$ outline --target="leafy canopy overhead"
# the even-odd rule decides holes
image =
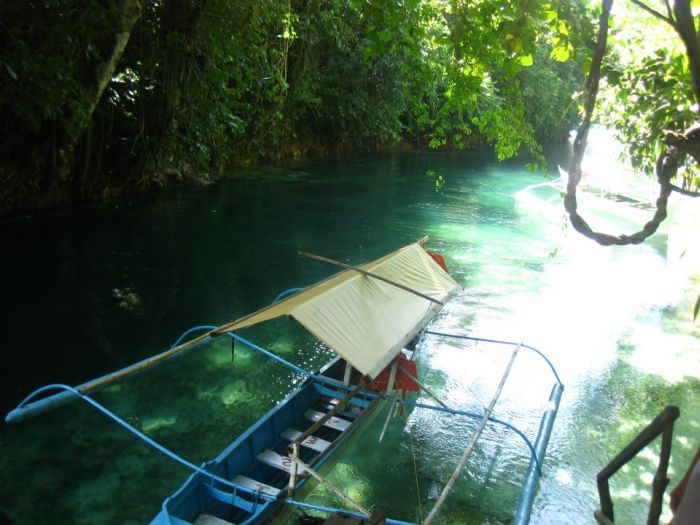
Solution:
[[[558,112],[552,121],[562,123],[564,129],[573,124],[570,100],[571,91],[559,83],[562,77],[573,83],[573,74],[569,72],[547,75],[544,70],[552,71],[554,62],[578,61],[583,65],[590,61],[589,43],[593,29],[586,6],[579,1],[555,0],[551,2],[531,1],[465,1],[409,0],[402,2],[351,0],[351,5],[360,12],[365,22],[368,42],[365,53],[369,57],[400,50],[421,64],[425,72],[423,84],[438,83],[436,112],[421,121],[430,124],[431,146],[461,145],[462,137],[476,130],[493,144],[500,160],[516,155],[523,145],[533,154],[540,154],[536,138],[555,138],[542,135],[542,128],[533,129],[533,106],[548,112],[531,94],[547,92],[552,95],[548,106]],[[539,68],[540,74],[527,74],[528,68]],[[553,85],[534,84],[552,79]],[[567,130],[558,135],[566,136]]]
[[[47,3],[9,1],[0,3],[3,30],[0,52],[0,109],[5,116],[0,153],[3,197],[71,194],[86,199],[119,187],[150,188],[203,171],[215,176],[227,165],[315,152],[362,148],[402,141],[419,147],[460,148],[490,145],[501,160],[525,151],[542,161],[540,142],[565,139],[579,117],[575,95],[591,67],[599,2],[575,0],[256,0],[192,2],[144,2],[121,0],[104,9],[103,2],[88,0],[77,10],[73,2],[59,0]],[[670,31],[664,4],[656,6],[662,18],[628,0],[624,12],[615,14],[610,45],[605,59],[598,115],[629,140],[632,161],[651,169],[662,129],[682,130],[695,115],[688,63],[675,27]],[[646,47],[656,34],[673,42]],[[634,36],[626,17],[643,28]],[[104,90],[96,89],[97,77],[108,80]],[[124,14],[139,9],[126,26]],[[123,51],[116,44],[129,36]]]
[[[700,97],[700,42],[688,0],[677,0],[672,7],[668,2],[665,15],[638,0],[632,2],[674,29],[684,44],[692,97],[684,97],[680,88],[677,106],[669,111],[669,100],[659,100],[672,80],[667,66],[674,61],[664,60],[674,53],[656,52],[660,60],[649,60],[646,56],[637,70],[647,74],[642,76],[640,89],[637,78],[628,78],[625,74],[604,76],[603,64],[608,48],[613,0],[603,0],[602,4],[595,50],[587,83],[584,104],[584,117],[574,142],[574,153],[570,168],[565,201],[565,206],[575,230],[603,245],[617,244],[622,245],[640,243],[655,232],[660,224],[667,216],[666,208],[669,196],[673,191],[695,197],[700,196],[700,192],[688,188],[697,185],[690,169],[700,162],[700,128],[696,121],[688,127],[688,119],[697,114]],[[654,169],[660,188],[654,217],[638,231],[632,234],[613,235],[594,231],[577,211],[576,187],[582,176],[582,163],[586,148],[588,133],[596,107],[601,86],[607,78],[618,83],[618,90],[628,104],[639,105],[648,111],[632,124],[613,120],[622,134],[631,130],[635,132],[647,131],[647,145],[639,142],[630,146],[632,156],[637,155],[637,162],[642,168],[649,155],[648,142],[656,143]],[[668,124],[686,123],[686,128],[682,132],[664,131],[662,140],[658,123]],[[682,188],[672,182],[681,171],[683,181]],[[646,85],[644,81],[649,79],[651,84]]]

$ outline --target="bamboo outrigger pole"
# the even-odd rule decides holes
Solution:
[[[469,443],[460,461],[454,471],[450,476],[440,496],[432,509],[421,525],[430,525],[436,516],[445,500],[451,491],[456,481],[464,467],[472,452],[476,443],[484,429],[490,417],[494,407],[502,391],[503,387],[512,367],[515,358],[522,344],[520,342],[513,352],[493,398],[486,409],[483,417],[475,433]]]
[[[322,476],[299,458],[295,453],[291,457],[292,461],[306,471],[319,482],[327,487],[344,501],[356,509],[367,517],[371,515],[370,511],[344,493],[328,479]]]
[[[101,377],[82,384],[74,388],[82,394],[94,392],[125,377],[139,373],[159,363],[184,352],[198,345],[208,341],[218,336],[213,329],[195,338],[173,347],[166,351]],[[20,408],[13,409],[6,417],[5,422],[10,423],[19,423],[26,419],[53,409],[73,401],[77,396],[71,392],[65,391],[33,402]]]
[[[343,268],[347,270],[352,270],[367,276],[381,281],[401,289],[405,291],[442,306],[444,306],[444,303],[409,287],[369,271],[363,269],[357,266],[350,265],[325,257],[301,251],[299,251],[298,254],[309,258],[323,262]]]

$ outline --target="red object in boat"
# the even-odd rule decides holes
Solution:
[[[417,377],[417,367],[415,361],[410,360],[400,353],[384,370],[377,375],[377,376],[366,388],[377,391],[382,391],[386,389],[390,376],[393,363],[398,362],[399,366],[396,373],[394,389],[400,389],[404,394],[408,391],[418,391],[420,386],[406,373],[401,369],[404,369],[414,377]]]
[[[443,257],[439,254],[434,252],[429,251],[427,252],[447,274],[449,272]]]

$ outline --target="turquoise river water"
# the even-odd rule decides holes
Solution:
[[[558,192],[543,187],[523,194],[524,187],[542,182],[542,176],[476,154],[396,153],[302,162],[285,168],[255,168],[236,171],[221,185],[117,203],[93,210],[43,214],[0,226],[0,257],[3,261],[2,379],[0,404],[4,414],[35,388],[47,383],[78,384],[167,349],[186,328],[202,324],[221,324],[267,305],[283,289],[307,285],[335,272],[334,268],[297,256],[299,249],[351,263],[365,262],[428,234],[429,247],[443,254],[455,279],[464,286],[432,325],[441,331],[525,342],[542,350],[554,363],[565,385],[532,515],[532,524],[589,524],[598,505],[595,474],[668,403],[682,408],[675,430],[670,475],[673,487],[700,443],[700,345],[691,312],[700,282],[668,256],[672,226],[638,247],[604,248],[574,233],[565,221]],[[189,472],[141,443],[86,404],[73,404],[20,425],[0,425],[0,507],[16,524],[145,524],[158,512],[161,501],[181,484]],[[256,419],[286,395],[298,377],[246,348],[219,341],[99,392],[95,398],[142,431],[196,464],[211,458]],[[339,458],[327,476],[364,506],[385,508],[390,517],[414,522],[427,514],[478,423],[416,410],[391,422],[383,444],[376,444],[384,413]],[[507,524],[512,521],[529,456],[520,438],[490,425],[437,522],[445,524]],[[452,406],[476,410],[488,403],[509,357],[509,352],[432,338],[418,361],[424,381]],[[541,361],[523,354],[517,360],[494,415],[518,425],[533,440],[554,379]],[[617,523],[644,523],[659,449],[657,442],[611,480]],[[330,354],[292,321],[282,319],[240,334],[308,369],[318,368]],[[305,497],[312,502],[340,506],[335,497],[319,485]],[[627,219],[605,209],[597,213],[608,226],[630,226]],[[552,152],[550,162],[566,165],[569,151]],[[437,192],[435,177],[446,181]],[[293,524],[298,514],[281,520]]]

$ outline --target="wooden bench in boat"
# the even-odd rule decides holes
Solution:
[[[304,446],[321,453],[325,451],[331,444],[330,442],[312,435],[308,437],[300,444]],[[290,441],[294,441],[303,433],[292,428],[288,428],[280,434],[286,439]]]
[[[257,455],[257,459],[262,462],[273,467],[286,472],[291,472],[292,460],[287,456],[283,456],[276,452],[270,449],[266,449]],[[297,474],[301,476],[307,473],[306,469],[299,467],[297,470]]]
[[[237,475],[233,480],[233,482],[243,486],[250,489],[273,496],[278,496],[281,490],[261,482],[242,475]]]
[[[193,525],[235,525],[230,522],[209,514],[200,514],[197,518],[193,523]]]
[[[328,427],[338,431],[343,432],[353,423],[349,421],[335,416],[324,422],[324,425]],[[310,409],[304,412],[304,417],[308,420],[313,422],[317,422],[326,415],[322,412]]]
[[[327,396],[320,396],[319,401],[323,404],[322,408],[325,410],[330,411],[334,409],[341,401],[341,399]],[[363,409],[357,406],[350,403],[340,413],[348,417],[355,417],[361,413],[362,413]]]

